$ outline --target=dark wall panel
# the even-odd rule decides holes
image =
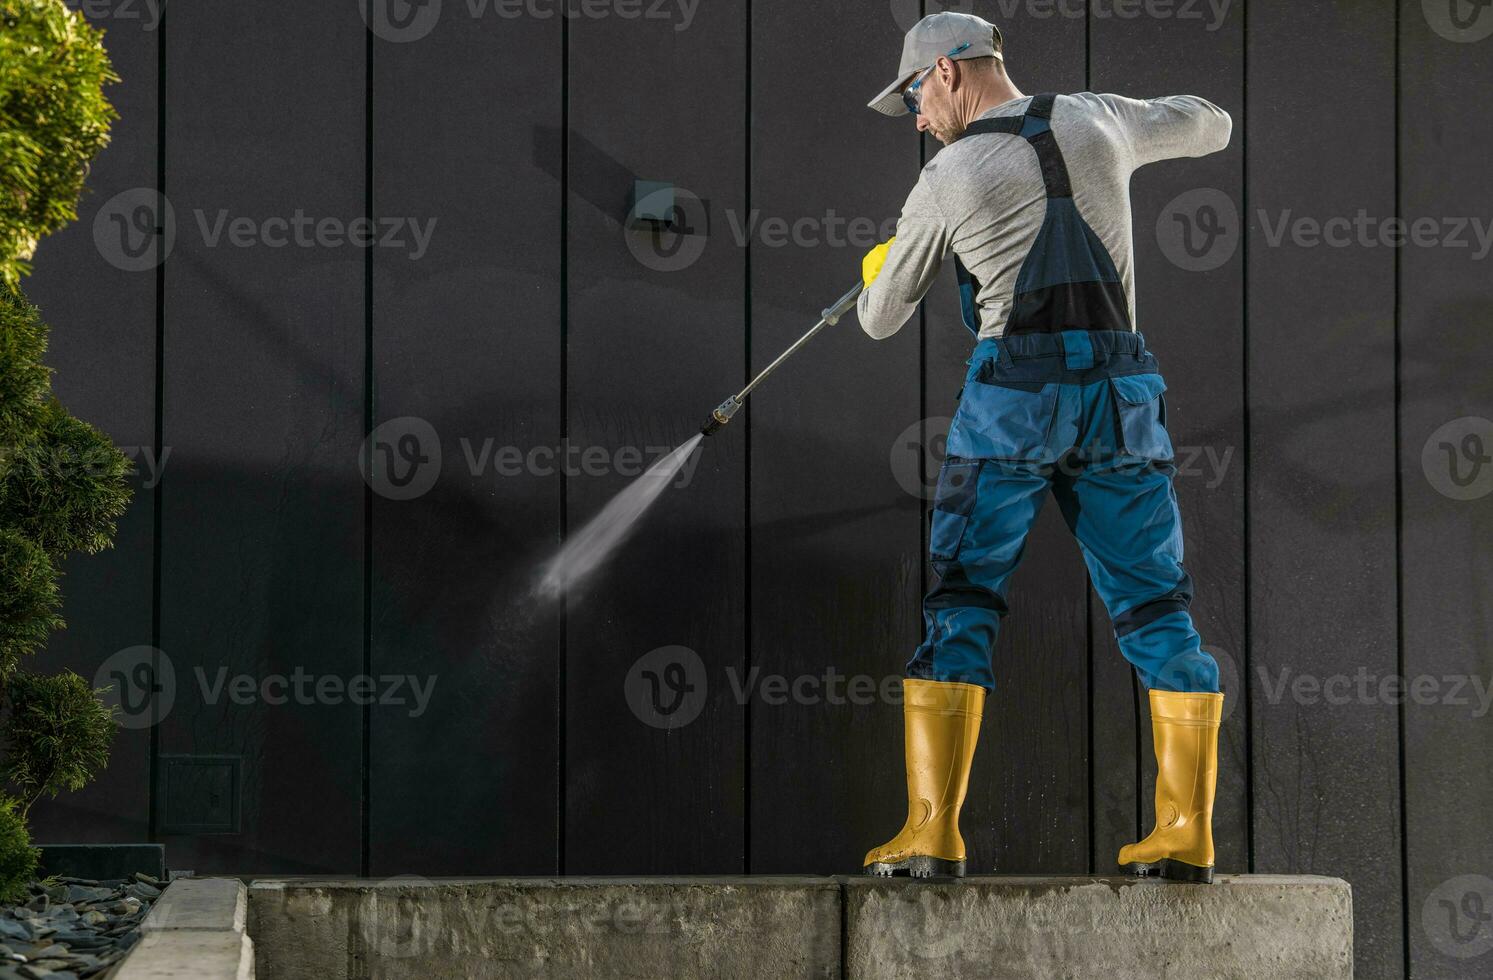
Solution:
[[[822,680],[802,681],[803,697],[752,705],[752,871],[842,872],[858,870],[865,851],[895,835],[906,813],[899,680],[919,636],[922,501],[902,488],[888,460],[895,440],[920,414],[920,337],[916,318],[886,341],[871,341],[851,315],[815,339],[755,396],[751,408],[751,665],[764,676],[825,679],[830,672],[862,679],[835,704]],[[864,107],[895,70],[903,28],[884,5],[756,0],[752,6],[752,205],[766,219],[804,223],[805,233],[784,245],[752,244],[752,364],[763,366],[816,321],[819,312],[858,280],[862,254],[874,243],[865,222],[880,227],[896,216],[918,173],[917,137],[910,125],[880,117]],[[857,237],[846,227],[833,243],[827,232],[830,215],[861,220]],[[825,57],[836,49],[862,53],[853,58]],[[878,696],[885,685],[896,700]]]
[[[373,359],[378,440],[372,489],[372,673],[414,676],[432,692],[428,705],[387,704],[370,709],[369,845],[372,874],[554,873],[558,867],[558,609],[529,599],[533,568],[559,538],[560,472],[537,448],[560,445],[560,303],[562,28],[557,19],[468,17],[465,8],[452,6],[430,28],[414,20],[407,31],[374,28],[374,211],[383,221],[414,217],[430,229],[425,254],[385,247],[372,249]],[[441,786],[438,824],[432,824],[432,786]],[[421,453],[404,454],[399,441],[414,434]]]
[[[994,657],[997,690],[988,701],[962,829],[980,871],[1001,873],[1082,872],[1088,869],[1088,666],[1085,568],[1055,502],[1047,499],[1029,538],[1027,552],[1011,583],[1010,607]],[[1037,16],[1020,6],[1013,17],[1002,16],[1003,3],[975,3],[973,11],[1002,27],[1008,74],[1024,94],[1079,91],[1084,88],[1086,27],[1080,6],[1070,15]],[[925,416],[942,420],[953,416],[974,338],[963,325],[951,260],[924,305],[926,319]],[[935,480],[947,423],[941,420],[929,464],[930,487]],[[942,144],[924,136],[926,159],[932,160]],[[912,121],[897,120],[898,129],[912,130]]]
[[[1137,321],[1167,380],[1168,425],[1179,454],[1179,474],[1174,484],[1184,520],[1185,564],[1197,588],[1191,611],[1205,647],[1228,663],[1245,664],[1243,306],[1243,262],[1237,248],[1212,269],[1187,268],[1167,257],[1155,233],[1158,217],[1188,191],[1211,191],[1203,204],[1230,203],[1234,212],[1232,242],[1238,246],[1238,208],[1242,197],[1243,7],[1233,4],[1221,20],[1197,5],[1157,5],[1139,17],[1093,16],[1091,26],[1091,88],[1140,98],[1181,93],[1205,96],[1236,119],[1236,132],[1227,150],[1196,160],[1175,160],[1145,166],[1132,178]],[[1246,689],[1229,690],[1221,741],[1215,830],[1218,870],[1234,873],[1248,868]],[[1192,447],[1231,461],[1220,474],[1200,463],[1184,469],[1181,459]],[[1143,703],[1140,741],[1148,774],[1153,768],[1148,703]],[[1145,830],[1152,824],[1152,788],[1149,776],[1142,791]],[[1096,636],[1111,630],[1106,618],[1095,617]],[[1229,239],[1219,236],[1214,245],[1226,250]]]
[[[1492,10],[1456,8],[1462,24],[1450,20],[1448,8],[1405,2],[1400,10],[1399,213],[1412,224],[1410,242],[1400,249],[1399,445],[1401,494],[1402,659],[1410,694],[1403,708],[1410,974],[1416,978],[1459,978],[1487,974],[1488,911],[1493,909],[1493,783],[1486,774],[1493,747],[1493,718],[1477,694],[1493,676],[1493,548],[1493,466],[1493,373],[1489,373],[1485,344],[1493,324],[1486,245],[1478,245],[1474,228],[1487,226],[1493,211],[1493,192],[1485,178],[1493,134],[1487,113],[1459,113],[1468,91],[1485,90],[1493,73],[1493,39],[1487,37]]]
[[[569,26],[567,437],[581,459],[594,458],[566,481],[567,529],[573,534],[633,479],[632,470],[693,435],[710,409],[739,387],[744,369],[744,254],[731,238],[731,215],[742,221],[745,183],[744,4],[718,1],[666,19],[576,18]],[[744,425],[738,422],[705,444],[609,564],[569,594],[565,626],[565,873],[735,873],[743,868],[744,708],[731,693],[744,661]],[[624,225],[634,178],[670,182],[677,188],[678,224],[672,231],[630,230]]]
[[[363,671],[363,485],[355,465],[364,429],[364,254],[350,243],[332,244],[332,222],[344,227],[364,213],[365,30],[356,4],[272,3],[209,2],[173,7],[166,71],[168,133],[167,194],[176,212],[176,243],[166,267],[164,434],[174,456],[162,499],[162,647],[176,667],[176,702],[160,731],[162,753],[231,756],[241,760],[242,831],[220,836],[164,833],[168,828],[225,820],[231,807],[231,772],[208,760],[178,771],[169,795],[157,801],[158,827],[177,867],[242,871],[355,871],[360,859],[361,709],[346,695],[293,677],[348,681]]]
[[[155,440],[156,270],[148,255],[137,264],[129,254],[149,247],[148,233],[117,223],[151,201],[157,178],[158,24],[142,10],[130,18],[128,5],[92,6],[90,22],[106,31],[106,46],[121,81],[105,91],[119,113],[110,144],[93,162],[77,221],[42,242],[24,290],[52,328],[48,363],[54,370],[53,389],[72,413],[100,428],[135,460],[134,499],[119,523],[113,550],[72,558],[63,571],[65,630],[55,635],[28,669],[50,674],[65,668],[128,697],[124,707],[139,707],[130,667],[149,658],[148,652],[130,650],[152,644],[152,585],[153,492],[161,468]],[[151,739],[146,712],[129,712],[128,725],[117,730],[107,770],[84,790],[37,803],[31,814],[38,841],[135,841],[148,836]]]
[[[1326,4],[1287,9],[1265,3],[1250,10],[1247,170],[1250,628],[1254,799],[1254,869],[1258,872],[1331,874],[1348,878],[1354,890],[1357,977],[1402,976],[1398,719],[1394,705],[1344,694],[1344,678],[1391,676],[1397,669],[1395,626],[1394,255],[1390,249],[1329,243],[1311,235],[1312,227],[1352,219],[1361,212],[1382,219],[1394,210],[1393,41],[1393,9],[1364,7],[1349,18]],[[1331,113],[1292,111],[1303,90]]]

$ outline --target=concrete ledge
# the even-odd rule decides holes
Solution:
[[[1345,881],[1315,876],[1220,876],[1211,887],[1122,878],[972,877],[958,883],[917,883],[900,880],[845,879],[847,977],[894,978],[937,976],[941,980],[1093,977],[1121,980],[1162,977],[1351,980],[1353,973],[1351,892]]]
[[[852,877],[394,879],[384,880],[289,879],[255,881],[249,889],[248,920],[260,976],[267,980],[584,977],[767,978],[1007,978],[1153,980],[1158,977],[1347,980],[1352,976],[1351,892],[1346,882],[1319,876],[1222,876],[1211,886],[1093,877],[976,877],[957,882],[920,882]]]
[[[375,976],[385,980],[441,977],[518,978],[710,977],[773,980],[777,978],[838,978],[840,961],[840,888],[832,878],[744,878],[486,879],[296,880],[254,881],[249,892],[249,933],[254,937],[259,974],[268,980],[334,980]]]
[[[232,878],[179,879],[169,884],[141,925],[142,938],[121,963],[112,980],[165,980],[169,978],[193,978],[197,980],[252,980],[255,975],[254,946],[245,928],[247,917],[247,897],[244,883]]]

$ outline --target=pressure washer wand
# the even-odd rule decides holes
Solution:
[[[820,321],[784,351],[744,387],[741,391],[725,400],[715,409],[701,430],[703,435],[712,435],[730,421],[743,404],[746,397],[776,368],[802,347],[826,326],[836,324],[843,315],[853,308],[864,287],[859,281],[855,286],[830,307],[822,311]]]

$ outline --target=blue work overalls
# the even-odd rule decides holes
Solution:
[[[1184,568],[1180,516],[1172,481],[1175,473],[1159,364],[1130,322],[1123,284],[1105,247],[1076,211],[1063,158],[1049,125],[1055,95],[1034,96],[1024,116],[976,120],[962,138],[988,133],[1019,134],[1036,150],[1048,196],[1045,221],[1021,268],[1003,337],[980,340],[974,349],[948,437],[931,516],[930,557],[938,581],[923,601],[925,636],[905,671],[909,677],[976,684],[993,691],[992,657],[1007,604],[1008,581],[1023,555],[1027,535],[1050,489],[1080,546],[1092,580],[1111,618],[1120,648],[1148,689],[1195,692],[1218,692],[1218,666],[1202,647],[1189,613],[1193,583]],[[978,336],[977,283],[956,259],[965,325]]]

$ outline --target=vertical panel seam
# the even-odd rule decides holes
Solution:
[[[151,614],[152,676],[159,677],[161,670],[163,549],[162,541],[163,493],[166,482],[163,466],[152,492],[152,598]],[[164,426],[165,272],[167,256],[159,253],[155,273],[154,346],[155,361],[154,372],[153,441],[157,461],[163,458]],[[167,12],[162,8],[157,33],[156,187],[158,202],[164,202],[166,183],[166,44]],[[152,698],[150,740],[148,753],[147,836],[152,843],[158,841],[157,829],[158,807],[156,798],[160,744],[159,704]],[[161,212],[157,217],[156,249],[163,249],[164,242],[160,228],[164,221],[164,206],[159,204]]]
[[[1401,379],[1402,249],[1393,249],[1393,259],[1392,372],[1394,425],[1393,448],[1395,518],[1395,620],[1396,670],[1402,679],[1408,675],[1405,645],[1403,542],[1402,402]],[[1411,977],[1412,962],[1411,948],[1407,771],[1406,767],[1407,699],[1401,698],[1397,707],[1398,770],[1402,967],[1404,977]],[[1402,90],[1401,67],[1401,6],[1397,3],[1394,10],[1393,121],[1394,137],[1393,160],[1393,214],[1401,218],[1401,102]]]
[[[568,445],[569,425],[568,402],[568,319],[569,139],[569,18],[560,18],[561,34],[560,181],[559,332],[559,415],[560,445]],[[567,633],[569,602],[568,582],[561,587],[557,616],[558,624],[556,701],[556,768],[555,865],[557,874],[565,874],[566,848],[567,763],[568,739],[568,638]],[[564,467],[560,467],[558,478],[558,537],[562,544],[568,531],[567,480]]]
[[[1254,730],[1253,703],[1249,679],[1252,663],[1251,487],[1252,483],[1251,450],[1250,346],[1249,179],[1249,154],[1247,128],[1249,120],[1249,7],[1247,1],[1242,6],[1241,108],[1244,124],[1240,129],[1241,163],[1241,242],[1241,325],[1242,347],[1241,358],[1243,477],[1242,527],[1243,591],[1242,656],[1244,677],[1240,683],[1240,695],[1244,701],[1245,780],[1247,869],[1252,873],[1256,870],[1256,842],[1253,734]]]
[[[918,360],[919,372],[918,410],[923,420],[920,424],[919,439],[919,487],[926,493],[929,470],[929,444],[928,419],[930,407],[927,401],[927,357],[928,335],[926,304],[920,301],[917,308],[918,318],[919,342]],[[926,595],[929,589],[928,570],[928,543],[929,521],[926,498],[919,498],[917,511],[918,529],[918,579],[920,595]],[[926,164],[926,137],[920,134],[917,142],[919,170]],[[920,15],[926,16],[926,0],[920,2]]]
[[[749,409],[744,417],[743,492],[743,651],[744,676],[751,676],[752,660],[752,601],[751,422],[752,414]],[[745,8],[744,96],[744,168],[743,177],[745,214],[752,214],[752,40],[753,10],[751,0],[747,0]],[[744,874],[751,874],[751,824],[752,724],[751,701],[748,697],[743,704],[742,811],[742,864]],[[751,240],[748,236],[743,252],[743,384],[750,382],[752,359],[751,327],[752,323],[751,287],[752,283]]]
[[[371,448],[369,444],[375,421],[373,310],[373,249],[364,248],[364,319],[363,440],[371,468]],[[363,481],[363,528],[362,667],[365,676],[372,676],[373,494],[371,481]],[[361,708],[361,727],[360,872],[364,877],[371,875],[371,763],[372,705],[365,702]],[[365,131],[364,216],[372,226],[374,207],[374,84],[373,66],[374,50],[372,28],[365,23],[364,34],[365,74],[364,112]]]
[[[1088,797],[1087,802],[1087,871],[1091,874],[1095,873],[1097,864],[1097,774],[1095,762],[1095,663],[1093,606],[1094,602],[1092,584],[1086,569],[1083,580],[1085,626],[1086,676],[1087,697],[1086,712],[1087,727],[1086,760]],[[1091,34],[1091,18],[1086,0],[1084,24],[1084,91],[1092,91]]]

